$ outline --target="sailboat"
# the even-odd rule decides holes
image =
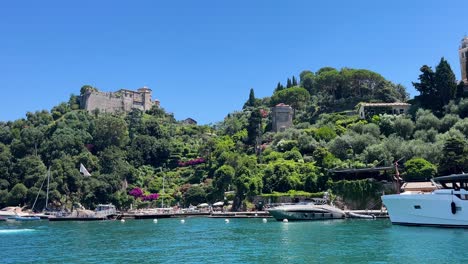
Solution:
[[[92,221],[114,219],[117,215],[117,211],[114,205],[110,204],[99,204],[94,211],[85,209],[81,204],[78,203],[74,206],[74,210],[70,213],[64,213],[57,215],[53,215],[48,217],[49,221]],[[85,168],[83,164],[80,164],[80,173],[87,177],[91,176],[87,169]],[[48,190],[47,194],[46,203],[48,199]],[[49,175],[50,178],[50,172]]]
[[[46,198],[45,205],[41,213],[33,213],[33,216],[38,217],[40,218],[38,219],[47,219],[51,216],[47,214],[46,213],[48,202],[49,191],[50,177],[50,166],[47,173],[42,183],[34,202],[31,210],[34,212],[34,209],[38,199],[40,192],[41,191],[46,179],[47,179]],[[22,219],[19,221],[24,220],[30,220],[28,219]]]

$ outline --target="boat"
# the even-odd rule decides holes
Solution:
[[[169,218],[174,217],[174,213],[172,208],[149,208],[147,209],[138,210],[134,212],[133,211],[133,215],[134,219],[150,219]]]
[[[268,209],[268,212],[278,221],[284,221],[286,218],[288,221],[307,220],[318,220],[339,219],[343,219],[346,217],[346,213],[340,209],[328,204],[326,199],[313,198],[311,202],[307,202],[294,204],[286,204],[278,206]]]
[[[23,212],[22,213],[22,208],[17,206],[10,206],[2,209],[0,209],[0,218],[9,219],[9,218],[13,218],[19,216],[27,216],[30,214]]]
[[[31,215],[29,216],[18,216],[11,218],[10,218],[6,220],[22,221],[34,221],[42,219],[38,216]]]
[[[382,198],[383,203],[387,209],[392,224],[403,225],[429,226],[452,227],[468,227],[468,174],[452,174],[454,175],[444,176],[434,178],[434,184],[437,188],[431,192],[413,191],[406,191],[400,194],[383,195]]]
[[[99,204],[94,211],[85,209],[80,205],[72,212],[68,214],[66,213],[57,214],[49,217],[49,221],[93,221],[108,220],[113,219],[117,216],[117,212],[114,205],[110,204]]]

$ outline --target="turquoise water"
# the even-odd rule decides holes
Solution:
[[[195,218],[185,218],[185,223],[181,223],[180,219],[159,219],[158,224],[150,220],[104,221],[96,222],[50,222],[42,220],[36,222],[0,223],[0,263],[178,263],[416,263],[459,263],[466,262],[468,258],[468,229],[450,229],[423,227],[392,226],[389,220],[341,220],[281,223],[269,218],[267,223],[263,223],[261,219],[230,219],[229,224],[223,219]]]

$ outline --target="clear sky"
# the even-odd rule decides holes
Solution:
[[[153,90],[153,97],[161,100],[161,106],[180,120],[191,117],[203,124],[219,122],[230,112],[241,109],[248,97],[250,88],[254,88],[257,97],[270,96],[279,80],[284,84],[287,78],[306,70],[316,71],[323,66],[362,68],[376,71],[392,82],[403,84],[413,97],[416,93],[410,82],[418,80],[419,68],[424,64],[434,66],[445,56],[459,80],[460,76],[458,49],[461,39],[468,31],[468,20],[466,14],[466,0],[440,1],[423,0],[361,1],[298,1],[267,0],[263,1],[244,0],[228,1],[213,0],[159,1],[155,0],[137,1],[64,1],[55,1],[1,1],[0,10],[0,121],[22,119],[28,111],[49,110],[54,106],[69,99],[70,94],[78,94],[81,86],[88,84],[105,91],[115,91],[122,88],[135,89],[146,85]]]

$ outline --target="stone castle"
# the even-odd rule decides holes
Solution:
[[[461,44],[459,50],[460,65],[461,73],[461,80],[466,84],[464,85],[468,85],[468,81],[467,77],[468,71],[468,45],[468,36],[466,36],[462,39]]]
[[[145,86],[134,91],[125,89],[121,89],[115,92],[101,92],[94,89],[87,89],[81,96],[80,104],[81,108],[90,112],[98,110],[99,112],[112,113],[130,112],[133,109],[139,109],[143,111],[150,110],[155,104],[158,108],[160,104],[158,100],[152,100],[152,90]]]

